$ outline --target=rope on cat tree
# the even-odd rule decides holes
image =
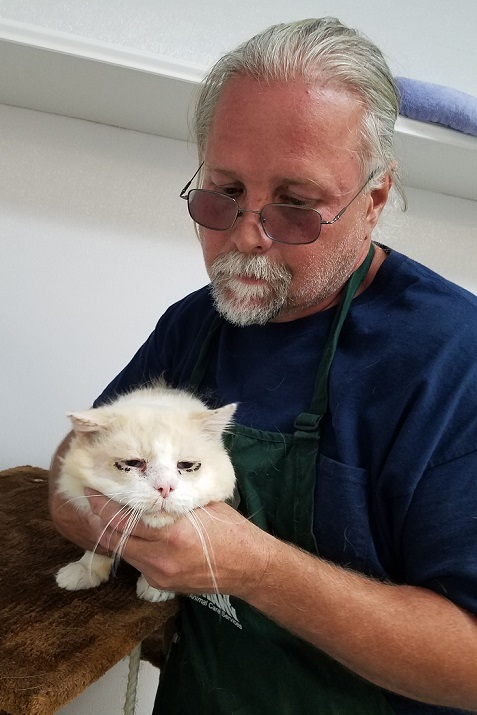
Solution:
[[[129,659],[129,668],[125,702],[124,707],[124,715],[135,715],[136,705],[137,686],[138,682],[139,670],[141,655],[141,644],[139,643],[130,654]]]

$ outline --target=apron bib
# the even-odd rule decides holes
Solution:
[[[285,630],[241,600],[233,597],[216,594],[184,597],[181,602],[181,634],[174,639],[160,682],[153,715],[390,715],[393,711],[379,689],[363,680],[317,649]],[[289,541],[312,553],[317,554],[313,530],[313,505],[320,436],[320,422],[327,408],[329,373],[340,331],[354,295],[367,273],[375,250],[372,245],[366,260],[350,278],[322,354],[310,410],[296,417],[293,434],[268,432],[237,425],[224,437],[236,472],[240,502],[238,510],[262,529],[282,540]],[[191,388],[198,388],[205,373],[210,348],[223,321],[217,316],[203,345],[190,382]]]

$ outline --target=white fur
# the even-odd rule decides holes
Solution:
[[[79,509],[89,510],[89,503],[83,491],[87,487],[97,490],[123,505],[122,513],[129,519],[124,538],[112,558],[88,552],[81,559],[60,569],[55,578],[59,586],[71,590],[95,587],[108,579],[114,557],[119,556],[130,532],[139,519],[153,527],[161,527],[174,522],[177,518],[213,501],[224,501],[232,496],[235,483],[233,467],[222,442],[222,433],[230,423],[236,408],[233,404],[211,411],[197,398],[186,392],[159,385],[140,389],[120,397],[111,404],[70,415],[74,431],[70,447],[63,459],[57,489]],[[141,575],[137,585],[138,596],[151,601],[165,600],[175,595],[153,589]],[[127,465],[132,460],[141,461],[139,466]]]

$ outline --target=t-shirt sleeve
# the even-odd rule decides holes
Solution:
[[[443,464],[428,469],[423,475],[412,497],[402,531],[402,551],[405,555],[405,581],[434,590],[470,612],[477,613],[477,450]]]

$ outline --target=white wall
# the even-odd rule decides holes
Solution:
[[[143,342],[168,304],[207,281],[200,252],[179,191],[195,169],[194,149],[182,142],[68,118],[0,105],[0,226],[0,468],[27,463],[47,467],[54,448],[68,428],[65,412],[87,406]],[[384,48],[395,73],[445,84],[477,95],[475,28],[477,24],[476,0],[457,0],[452,5],[442,0],[367,1],[364,7],[353,0],[334,0],[333,4],[311,0],[235,3],[209,0],[174,3],[162,0],[116,0],[79,3],[75,0],[35,0],[35,4],[15,0],[0,0],[0,17],[32,23],[207,66],[234,43],[273,22],[315,15],[334,14],[363,30]],[[413,256],[477,293],[477,240],[477,203],[412,189],[408,191],[410,207],[407,215],[388,210],[379,239]],[[126,662],[122,663],[64,710],[61,715],[117,715],[125,688]],[[158,673],[143,667],[137,715],[149,714]]]
[[[2,169],[0,176],[1,264],[0,307],[2,344],[0,380],[2,400],[0,466],[28,463],[47,466],[52,449],[68,427],[64,414],[74,408],[86,407],[130,357],[152,329],[166,306],[206,281],[199,249],[189,222],[185,202],[179,199],[179,192],[196,166],[192,150],[185,143],[81,121],[10,107],[0,107]]]
[[[168,0],[89,0],[83,3],[76,0],[34,0],[0,0],[0,18],[21,21],[175,59],[207,68],[222,54],[236,44],[273,23],[327,15],[336,16],[346,23],[361,30],[377,43],[385,53],[394,73],[450,86],[477,96],[477,44],[474,37],[477,24],[477,2],[473,0],[370,0],[359,2],[355,0],[260,0],[183,0],[175,2]]]

